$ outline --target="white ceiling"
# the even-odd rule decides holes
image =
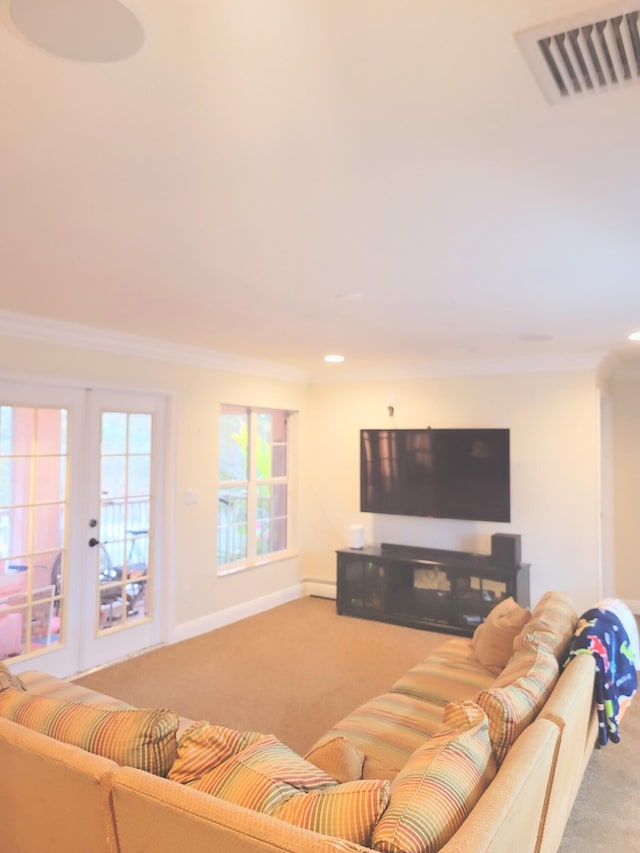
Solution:
[[[513,33],[589,7],[575,0],[186,0],[122,0],[143,28],[143,45],[126,59],[82,61],[59,56],[27,39],[11,17],[10,0],[0,0],[0,308],[290,365],[319,376],[342,368],[322,365],[325,352],[343,352],[351,369],[374,372],[479,362],[597,360],[606,353],[640,358],[625,336],[640,326],[640,85],[553,106],[547,105],[515,42]],[[100,28],[116,56],[118,33]],[[41,7],[64,9],[66,0],[39,0]],[[37,23],[38,1],[30,0],[28,12]]]

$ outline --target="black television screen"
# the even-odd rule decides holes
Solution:
[[[360,469],[361,511],[384,514],[505,522],[510,522],[510,446],[508,429],[362,429],[360,437],[361,464]]]

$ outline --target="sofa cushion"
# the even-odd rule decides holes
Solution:
[[[299,791],[313,791],[337,784],[335,780],[271,735],[263,735],[260,739],[233,755],[192,783],[191,787],[239,805],[259,811],[269,813]]]
[[[231,756],[264,737],[260,732],[241,732],[221,726],[212,725],[205,721],[195,723],[183,733],[177,744],[177,757],[169,771],[168,778],[179,783],[186,784],[197,780]]]
[[[390,782],[381,780],[358,780],[344,783],[316,791],[296,793],[273,810],[273,816],[303,828],[365,846],[369,845],[374,828],[388,805],[390,793]]]
[[[339,782],[355,781],[361,779],[365,757],[364,753],[359,750],[345,736],[335,736],[309,751],[304,757]]]
[[[501,764],[510,748],[522,731],[532,722],[547,700],[559,676],[559,665],[553,653],[543,643],[531,642],[514,654],[505,668],[497,678],[492,687],[480,691],[475,699],[487,715],[489,723],[489,735],[492,743],[497,764]]]
[[[25,688],[22,682],[16,675],[12,674],[8,668],[4,663],[0,662],[0,692],[8,689],[12,689],[24,692]]]
[[[497,604],[489,613],[485,621],[476,628],[472,640],[472,649],[479,662],[496,674],[502,670],[512,656],[514,639],[521,632],[523,627],[531,618],[531,611],[527,608],[523,608],[510,596]]]
[[[363,778],[393,779],[415,749],[436,732],[442,723],[444,707],[412,696],[389,692],[372,699],[357,708],[335,725],[314,745],[313,750],[337,736],[344,736],[359,750],[364,753]]]
[[[176,758],[178,718],[174,712],[165,710],[109,710],[53,698],[34,695],[26,691],[8,689],[0,694],[0,716],[61,741],[110,759],[118,764],[130,766],[152,773],[165,776]]]
[[[533,640],[543,643],[552,651],[558,660],[562,664],[566,656],[570,642],[577,625],[578,616],[572,601],[564,592],[550,591],[544,594],[532,612],[532,618],[524,625],[522,630],[514,640],[514,647],[515,651],[525,646]]]
[[[431,739],[414,752],[391,785],[390,804],[374,830],[372,841],[372,849],[386,853],[434,853],[442,847],[461,825],[496,773],[489,736],[486,714],[474,703],[468,700],[449,704],[445,710],[442,729]]]
[[[441,645],[423,661],[413,667],[401,676],[391,687],[392,693],[401,693],[444,706],[451,701],[468,699],[474,696],[479,690],[492,684],[495,679],[495,673],[480,663],[473,651],[470,638],[454,638]]]

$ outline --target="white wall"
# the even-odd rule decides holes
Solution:
[[[495,532],[519,533],[522,537],[522,559],[531,564],[531,595],[534,603],[546,589],[565,589],[581,611],[600,597],[600,395],[595,374],[587,372],[482,376],[361,383],[339,383],[313,386],[305,418],[305,456],[309,477],[304,496],[304,576],[327,582],[335,582],[335,549],[347,546],[349,525],[365,523],[368,543],[392,542],[490,553],[490,535]],[[359,511],[359,429],[389,426],[391,422],[397,427],[499,427],[511,430],[512,523],[508,524],[360,515]],[[386,408],[392,403],[395,411],[392,422]]]
[[[225,612],[240,617],[250,612],[254,603],[264,599],[274,603],[301,584],[300,559],[296,557],[228,576],[218,577],[216,569],[217,479],[218,412],[221,403],[245,404],[303,411],[307,395],[306,385],[298,381],[265,378],[141,357],[133,357],[49,343],[42,343],[0,334],[0,374],[24,381],[67,383],[84,387],[104,387],[161,392],[168,395],[171,417],[170,454],[175,460],[175,467],[168,485],[170,514],[168,518],[170,547],[167,562],[172,582],[165,639],[181,638],[225,621]],[[194,505],[184,503],[186,490],[197,490],[201,499]]]
[[[247,604],[262,599],[275,601],[306,579],[330,590],[335,581],[335,549],[347,545],[349,525],[364,522],[369,543],[385,541],[489,553],[492,532],[521,533],[523,560],[530,563],[533,602],[549,587],[569,591],[580,610],[601,596],[600,533],[600,394],[594,372],[572,372],[421,379],[306,385],[298,381],[266,378],[139,357],[126,356],[0,335],[0,371],[35,381],[40,379],[166,392],[170,397],[176,465],[172,491],[174,514],[171,524],[173,539],[169,562],[174,583],[171,606],[174,639],[212,626],[226,614],[244,615]],[[364,427],[382,427],[392,423],[398,427],[508,427],[511,431],[512,521],[508,524],[372,516],[359,514],[359,430]],[[299,455],[299,494],[294,503],[301,557],[224,578],[215,575],[217,416],[220,402],[269,406],[298,410]],[[184,492],[195,489],[201,494],[198,505],[185,505]],[[391,403],[396,410],[392,422],[386,409]]]
[[[611,393],[613,404],[614,514],[615,587],[617,596],[624,599],[636,614],[640,612],[640,365],[627,365],[617,370],[611,383]]]

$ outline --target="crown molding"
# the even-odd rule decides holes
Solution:
[[[23,339],[64,346],[75,347],[125,356],[150,359],[215,370],[304,383],[309,380],[308,372],[285,365],[254,359],[241,358],[224,352],[132,335],[85,325],[50,319],[27,314],[0,310],[0,334]]]
[[[497,359],[468,358],[451,361],[406,364],[387,369],[351,368],[341,365],[339,369],[332,369],[330,373],[312,373],[312,381],[317,384],[341,382],[441,378],[454,377],[544,373],[555,372],[597,372],[606,357],[604,352],[590,353],[570,353],[529,357],[517,357]]]
[[[328,366],[326,370],[310,372],[283,364],[235,356],[221,351],[181,344],[22,313],[0,310],[0,334],[23,339],[138,358],[162,361],[188,366],[301,383],[330,384],[345,382],[401,380],[491,375],[578,371],[601,371],[606,364],[609,377],[615,368],[616,379],[622,375],[633,377],[640,375],[640,363],[622,363],[605,352],[575,353],[494,359],[469,358],[445,361],[406,363],[387,368],[371,367]]]

